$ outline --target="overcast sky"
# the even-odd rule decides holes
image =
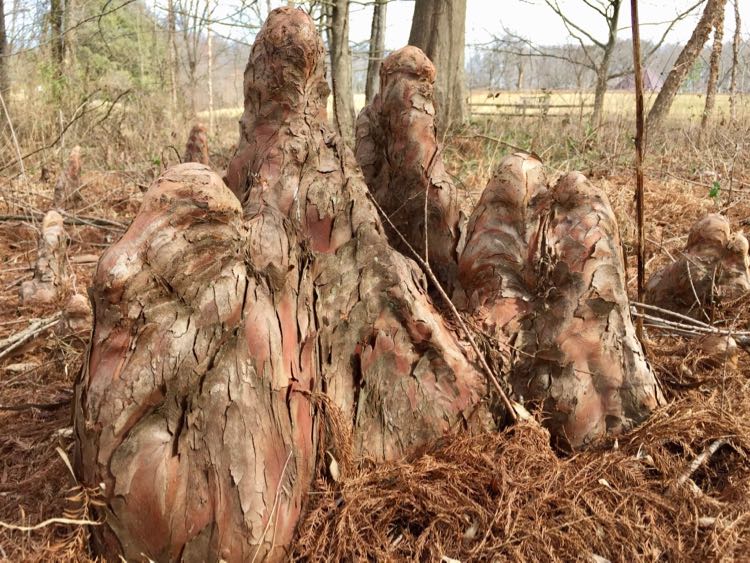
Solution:
[[[466,44],[482,43],[491,40],[493,35],[502,35],[504,27],[539,44],[545,45],[560,44],[570,40],[567,31],[557,16],[540,0],[467,0]],[[639,0],[642,39],[658,39],[674,16],[694,4],[698,0]],[[407,44],[414,5],[414,0],[392,0],[387,7],[386,49],[395,49]],[[606,27],[601,16],[583,4],[583,0],[559,0],[559,4],[573,21],[602,40],[606,41]],[[372,7],[350,4],[350,39],[356,42],[367,40],[370,35]],[[689,37],[702,11],[702,7],[695,10],[694,14],[676,25],[669,37],[668,42],[685,42]],[[630,38],[630,2],[625,1],[620,17],[621,37]],[[725,41],[731,41],[734,31],[734,17],[729,0],[725,28]],[[739,0],[742,21],[750,23],[750,0]]]

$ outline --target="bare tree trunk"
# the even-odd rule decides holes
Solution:
[[[517,69],[516,90],[519,91],[523,89],[524,73],[524,65],[523,61],[519,60],[516,65]]]
[[[416,0],[409,40],[409,44],[420,48],[434,64],[437,70],[437,77],[435,89],[437,110],[443,117],[443,121],[438,123],[441,130],[450,125],[463,123],[466,118],[466,92],[464,60],[466,0]]]
[[[647,120],[647,130],[650,132],[660,128],[670,109],[673,101],[685,77],[692,67],[704,46],[713,27],[718,18],[723,16],[726,0],[708,0],[703,13],[690,38],[681,52],[663,85],[649,113]]]
[[[50,19],[51,41],[51,56],[56,79],[63,77],[63,71],[65,52],[65,39],[63,34],[64,22],[64,17],[63,0],[50,0],[50,10],[49,15]]]
[[[354,139],[354,126],[355,116],[352,87],[352,63],[349,42],[349,0],[334,0],[328,8],[329,18],[328,34],[331,66],[331,75],[333,99],[334,123],[339,134],[348,144],[352,144]]]
[[[723,43],[724,19],[724,14],[722,10],[721,15],[716,18],[714,29],[714,36],[713,45],[710,58],[710,65],[706,96],[705,105],[702,117],[701,130],[701,135],[709,121],[714,109],[718,83],[718,79],[720,68]]]
[[[592,116],[592,125],[599,126],[602,120],[605,96],[607,91],[610,63],[613,52],[616,45],[619,16],[622,0],[615,0],[611,2],[612,11],[611,16],[607,18],[608,32],[608,38],[607,42],[603,47],[603,52],[602,59],[599,64],[596,71],[596,80],[594,106]]]
[[[168,63],[170,76],[171,96],[172,108],[173,116],[177,111],[177,56],[176,33],[176,17],[174,4],[174,0],[168,0],[167,9],[168,53]]]
[[[9,63],[9,48],[6,31],[4,5],[4,1],[0,0],[0,94],[2,94],[6,100],[9,98],[6,94],[10,86],[8,69]]]
[[[208,102],[209,122],[208,133],[213,135],[215,131],[214,100],[213,79],[213,44],[211,24],[209,20],[206,25],[207,35],[207,70]],[[207,12],[211,13],[210,7],[207,7]],[[205,0],[208,3],[212,0]]]
[[[739,8],[739,0],[734,0],[735,27],[735,31],[733,39],[732,52],[732,63],[730,87],[730,116],[731,120],[736,120],[737,92],[737,78],[739,66],[739,54],[741,42],[741,20]]]
[[[366,104],[371,103],[376,93],[378,86],[380,69],[385,50],[386,13],[388,0],[376,0],[373,7],[373,11],[366,81],[366,90],[365,94]]]

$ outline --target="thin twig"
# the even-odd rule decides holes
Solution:
[[[478,346],[463,318],[453,304],[429,265],[410,244],[392,222],[388,216],[368,190],[367,196],[390,226],[409,250],[426,274],[457,321],[475,353],[482,368],[499,395],[512,421],[517,423],[518,415],[514,406],[503,389]]]
[[[284,478],[287,467],[292,456],[293,450],[290,451],[282,470],[276,489],[273,505],[267,522],[252,559],[250,563],[254,563],[265,540],[266,535],[270,526],[277,508],[278,503],[280,496],[280,491],[282,488],[282,482]],[[270,548],[273,549],[273,544]]]
[[[641,58],[638,7],[638,0],[631,0],[631,16],[634,76],[635,80],[636,115],[636,136],[635,141],[636,157],[635,161],[636,167],[636,191],[635,195],[636,203],[637,243],[637,293],[639,301],[643,302],[645,291],[645,246],[644,241],[645,237],[644,230],[644,180],[643,163],[645,147],[644,112],[643,85],[643,79],[641,67]],[[638,339],[643,342],[643,321],[639,318],[636,328]]]
[[[35,337],[53,326],[59,321],[62,314],[58,312],[50,317],[33,321],[27,328],[0,341],[0,359],[6,356],[29,340]]]
[[[25,532],[33,531],[42,528],[46,527],[52,524],[77,525],[100,525],[101,523],[96,521],[65,518],[51,518],[32,526],[21,526],[0,521],[0,527],[11,530],[15,530]]]

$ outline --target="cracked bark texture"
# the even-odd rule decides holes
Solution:
[[[615,218],[605,195],[577,172],[562,177],[553,188],[547,189],[541,163],[530,155],[516,154],[505,158],[494,174],[469,222],[466,245],[459,262],[459,279],[464,293],[456,299],[505,350],[510,367],[509,380],[515,395],[524,402],[543,405],[545,424],[561,447],[580,448],[610,433],[615,435],[645,419],[663,400],[635,333],[629,313],[623,261]]]
[[[711,320],[711,310],[718,301],[735,299],[750,290],[750,259],[748,255],[748,241],[742,233],[732,233],[729,222],[723,215],[710,214],[695,223],[690,232],[686,246],[679,258],[655,273],[646,284],[646,301],[651,304],[702,320]]]
[[[193,162],[208,165],[209,163],[207,130],[204,124],[198,123],[191,128],[183,155],[182,160],[183,163]]]
[[[138,215],[122,239],[102,255],[94,280],[94,331],[87,361],[76,387],[76,462],[81,481],[92,487],[102,483],[107,524],[93,529],[99,553],[111,558],[200,561],[284,560],[317,463],[331,445],[314,396],[324,392],[352,423],[355,453],[378,460],[393,459],[460,426],[485,430],[494,426],[485,402],[486,384],[467,350],[446,325],[424,291],[424,280],[415,265],[390,247],[352,155],[325,121],[324,49],[311,18],[298,9],[274,9],[255,41],[245,73],[245,111],[240,123],[240,143],[226,174],[229,189],[205,166],[187,163],[170,169],[148,191]]]
[[[380,67],[380,91],[371,104],[364,108],[357,119],[356,146],[355,150],[357,159],[373,196],[408,242],[423,258],[426,252],[430,265],[443,286],[450,292],[455,282],[460,215],[456,189],[444,166],[435,123],[434,88],[436,75],[434,66],[418,47],[408,46],[389,55]],[[408,256],[412,256],[398,235],[388,228],[391,245]],[[425,215],[427,222],[427,250],[425,246]]]
[[[21,302],[25,305],[54,303],[64,291],[67,283],[66,253],[69,239],[65,231],[63,218],[57,211],[51,210],[43,218],[38,246],[38,253],[32,280],[24,281],[20,289]]]

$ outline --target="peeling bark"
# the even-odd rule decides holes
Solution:
[[[663,400],[638,341],[629,314],[623,263],[616,221],[605,195],[578,173],[567,174],[552,189],[547,189],[541,163],[529,155],[517,154],[504,159],[488,185],[469,222],[467,242],[459,262],[459,278],[464,294],[457,299],[482,327],[504,346],[510,366],[509,379],[515,395],[527,403],[542,403],[546,424],[556,441],[563,447],[580,448],[608,434],[617,434],[643,420]]]
[[[646,288],[646,299],[648,303],[702,320],[710,320],[710,313],[714,304],[724,299],[733,299],[750,290],[750,260],[748,256],[748,241],[742,233],[732,233],[728,220],[720,214],[710,214],[697,222],[691,229],[686,247],[678,259],[655,273],[648,282]]]
[[[35,266],[33,279],[26,281],[21,285],[20,296],[22,304],[27,305],[54,303],[65,290],[67,282],[66,253],[68,242],[68,237],[64,229],[62,216],[57,211],[50,211],[44,216],[38,246],[38,254]]]
[[[395,226],[413,248],[424,257],[427,250],[428,261],[441,283],[449,292],[454,285],[459,235],[459,208],[456,188],[445,170],[442,158],[442,149],[437,139],[434,102],[435,67],[420,49],[409,46],[392,53],[382,64],[380,74],[380,92],[372,103],[363,109],[357,121],[356,157],[371,192]],[[393,247],[410,256],[400,237],[389,229],[389,238]],[[427,220],[427,249],[425,245],[425,215]]]
[[[80,174],[81,176],[81,150],[80,146],[75,146],[70,152],[66,168],[59,175],[54,188],[53,198],[54,206],[58,208],[64,206],[72,197],[78,201],[82,199],[79,192],[81,185]]]
[[[127,558],[246,561],[256,558],[284,559],[316,467],[326,448],[337,448],[326,435],[314,396],[324,392],[352,423],[355,454],[391,460],[456,427],[491,429],[494,424],[483,401],[487,384],[468,353],[431,304],[416,266],[390,247],[352,155],[325,122],[324,50],[311,19],[301,11],[282,7],[272,12],[255,42],[245,74],[246,105],[238,149],[226,175],[231,191],[203,165],[185,164],[172,168],[148,190],[141,209],[123,238],[102,256],[94,280],[95,325],[89,357],[77,387],[77,463],[82,481],[91,486],[103,483],[108,525],[94,528],[99,553],[114,558],[121,553]]]
[[[191,128],[183,155],[182,160],[183,163],[192,162],[207,165],[209,164],[207,128],[202,124],[198,123]]]

